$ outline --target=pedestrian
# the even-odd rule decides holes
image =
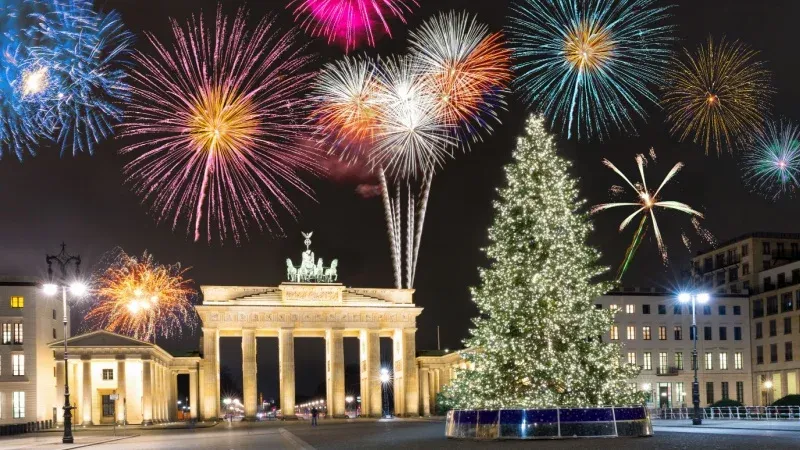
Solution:
[[[317,426],[317,421],[319,413],[319,411],[316,407],[312,407],[311,412],[311,419],[312,417],[311,424],[313,426]]]

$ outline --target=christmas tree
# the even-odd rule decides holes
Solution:
[[[579,406],[639,403],[642,397],[628,381],[639,373],[636,366],[620,363],[620,345],[602,341],[601,337],[611,328],[614,311],[594,308],[594,300],[609,290],[612,285],[597,280],[607,269],[598,265],[599,252],[585,243],[592,229],[584,201],[579,199],[577,182],[568,172],[570,163],[558,155],[553,138],[545,131],[543,117],[531,117],[526,124],[526,136],[519,139],[511,164],[506,168],[507,186],[500,190],[493,224],[489,230],[490,245],[485,251],[491,264],[480,272],[481,285],[471,292],[480,314],[466,343],[470,351],[463,353],[475,368],[458,371],[456,379],[444,390],[444,398],[449,407],[468,408]]]

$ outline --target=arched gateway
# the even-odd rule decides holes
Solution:
[[[219,337],[242,337],[243,399],[246,417],[254,417],[257,411],[257,337],[278,337],[281,409],[284,417],[293,417],[295,413],[295,366],[294,337],[320,337],[326,339],[326,386],[328,411],[335,417],[345,415],[344,337],[357,337],[360,342],[360,388],[362,403],[362,415],[377,416],[381,415],[380,336],[393,338],[393,382],[395,414],[407,416],[419,415],[419,389],[415,350],[416,317],[423,311],[413,304],[413,289],[370,289],[348,288],[339,283],[323,282],[304,282],[300,283],[285,283],[275,287],[201,286],[204,300],[196,309],[202,322],[202,360],[200,366],[200,414],[203,419],[212,419],[220,416]],[[306,273],[303,280],[331,280],[330,268],[323,268],[321,260],[315,265],[308,233],[302,266],[296,268],[288,262],[288,275],[296,277],[298,272]],[[335,281],[335,263],[332,276]]]

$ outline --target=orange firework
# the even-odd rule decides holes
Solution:
[[[197,293],[190,285],[192,281],[183,277],[188,269],[182,268],[180,264],[162,265],[155,262],[151,254],[145,252],[141,258],[131,256],[120,250],[118,255],[103,273],[99,275],[96,288],[97,302],[84,318],[87,322],[103,329],[128,335],[138,339],[149,341],[159,335],[166,337],[181,333],[183,326],[193,327],[195,323],[194,309],[191,300]]]

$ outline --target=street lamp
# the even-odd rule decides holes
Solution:
[[[767,395],[767,405],[765,406],[770,406],[771,403],[770,398],[771,391],[773,387],[773,382],[770,380],[766,380],[763,384],[764,388],[766,389]]]
[[[67,288],[74,297],[82,297],[88,290],[86,285],[79,281],[81,257],[77,255],[70,255],[65,252],[65,243],[61,244],[61,252],[57,255],[46,255],[46,261],[48,268],[48,282],[42,286],[44,294],[50,296],[57,295],[60,286],[62,293],[62,297],[64,340],[64,375],[65,381],[64,404],[64,431],[61,443],[73,443],[74,439],[72,431],[72,418],[68,377],[69,370],[68,361],[68,321],[67,298]],[[71,263],[74,267],[74,281],[68,285],[67,269]],[[55,261],[61,273],[59,278],[54,278],[52,265]]]
[[[380,376],[379,378],[383,388],[383,401],[386,406],[384,417],[390,417],[389,411],[388,396],[388,384],[391,380],[391,376],[387,368],[381,368],[380,372]]]
[[[707,303],[710,298],[709,294],[704,292],[698,293],[689,293],[683,292],[678,295],[678,299],[680,303],[687,303],[691,302],[692,316],[692,322],[693,348],[692,357],[694,373],[694,377],[692,385],[692,397],[694,413],[692,421],[693,425],[702,425],[702,420],[700,413],[700,400],[699,391],[698,372],[699,362],[697,354],[697,344],[698,336],[696,322],[696,305],[698,302],[702,304]]]

